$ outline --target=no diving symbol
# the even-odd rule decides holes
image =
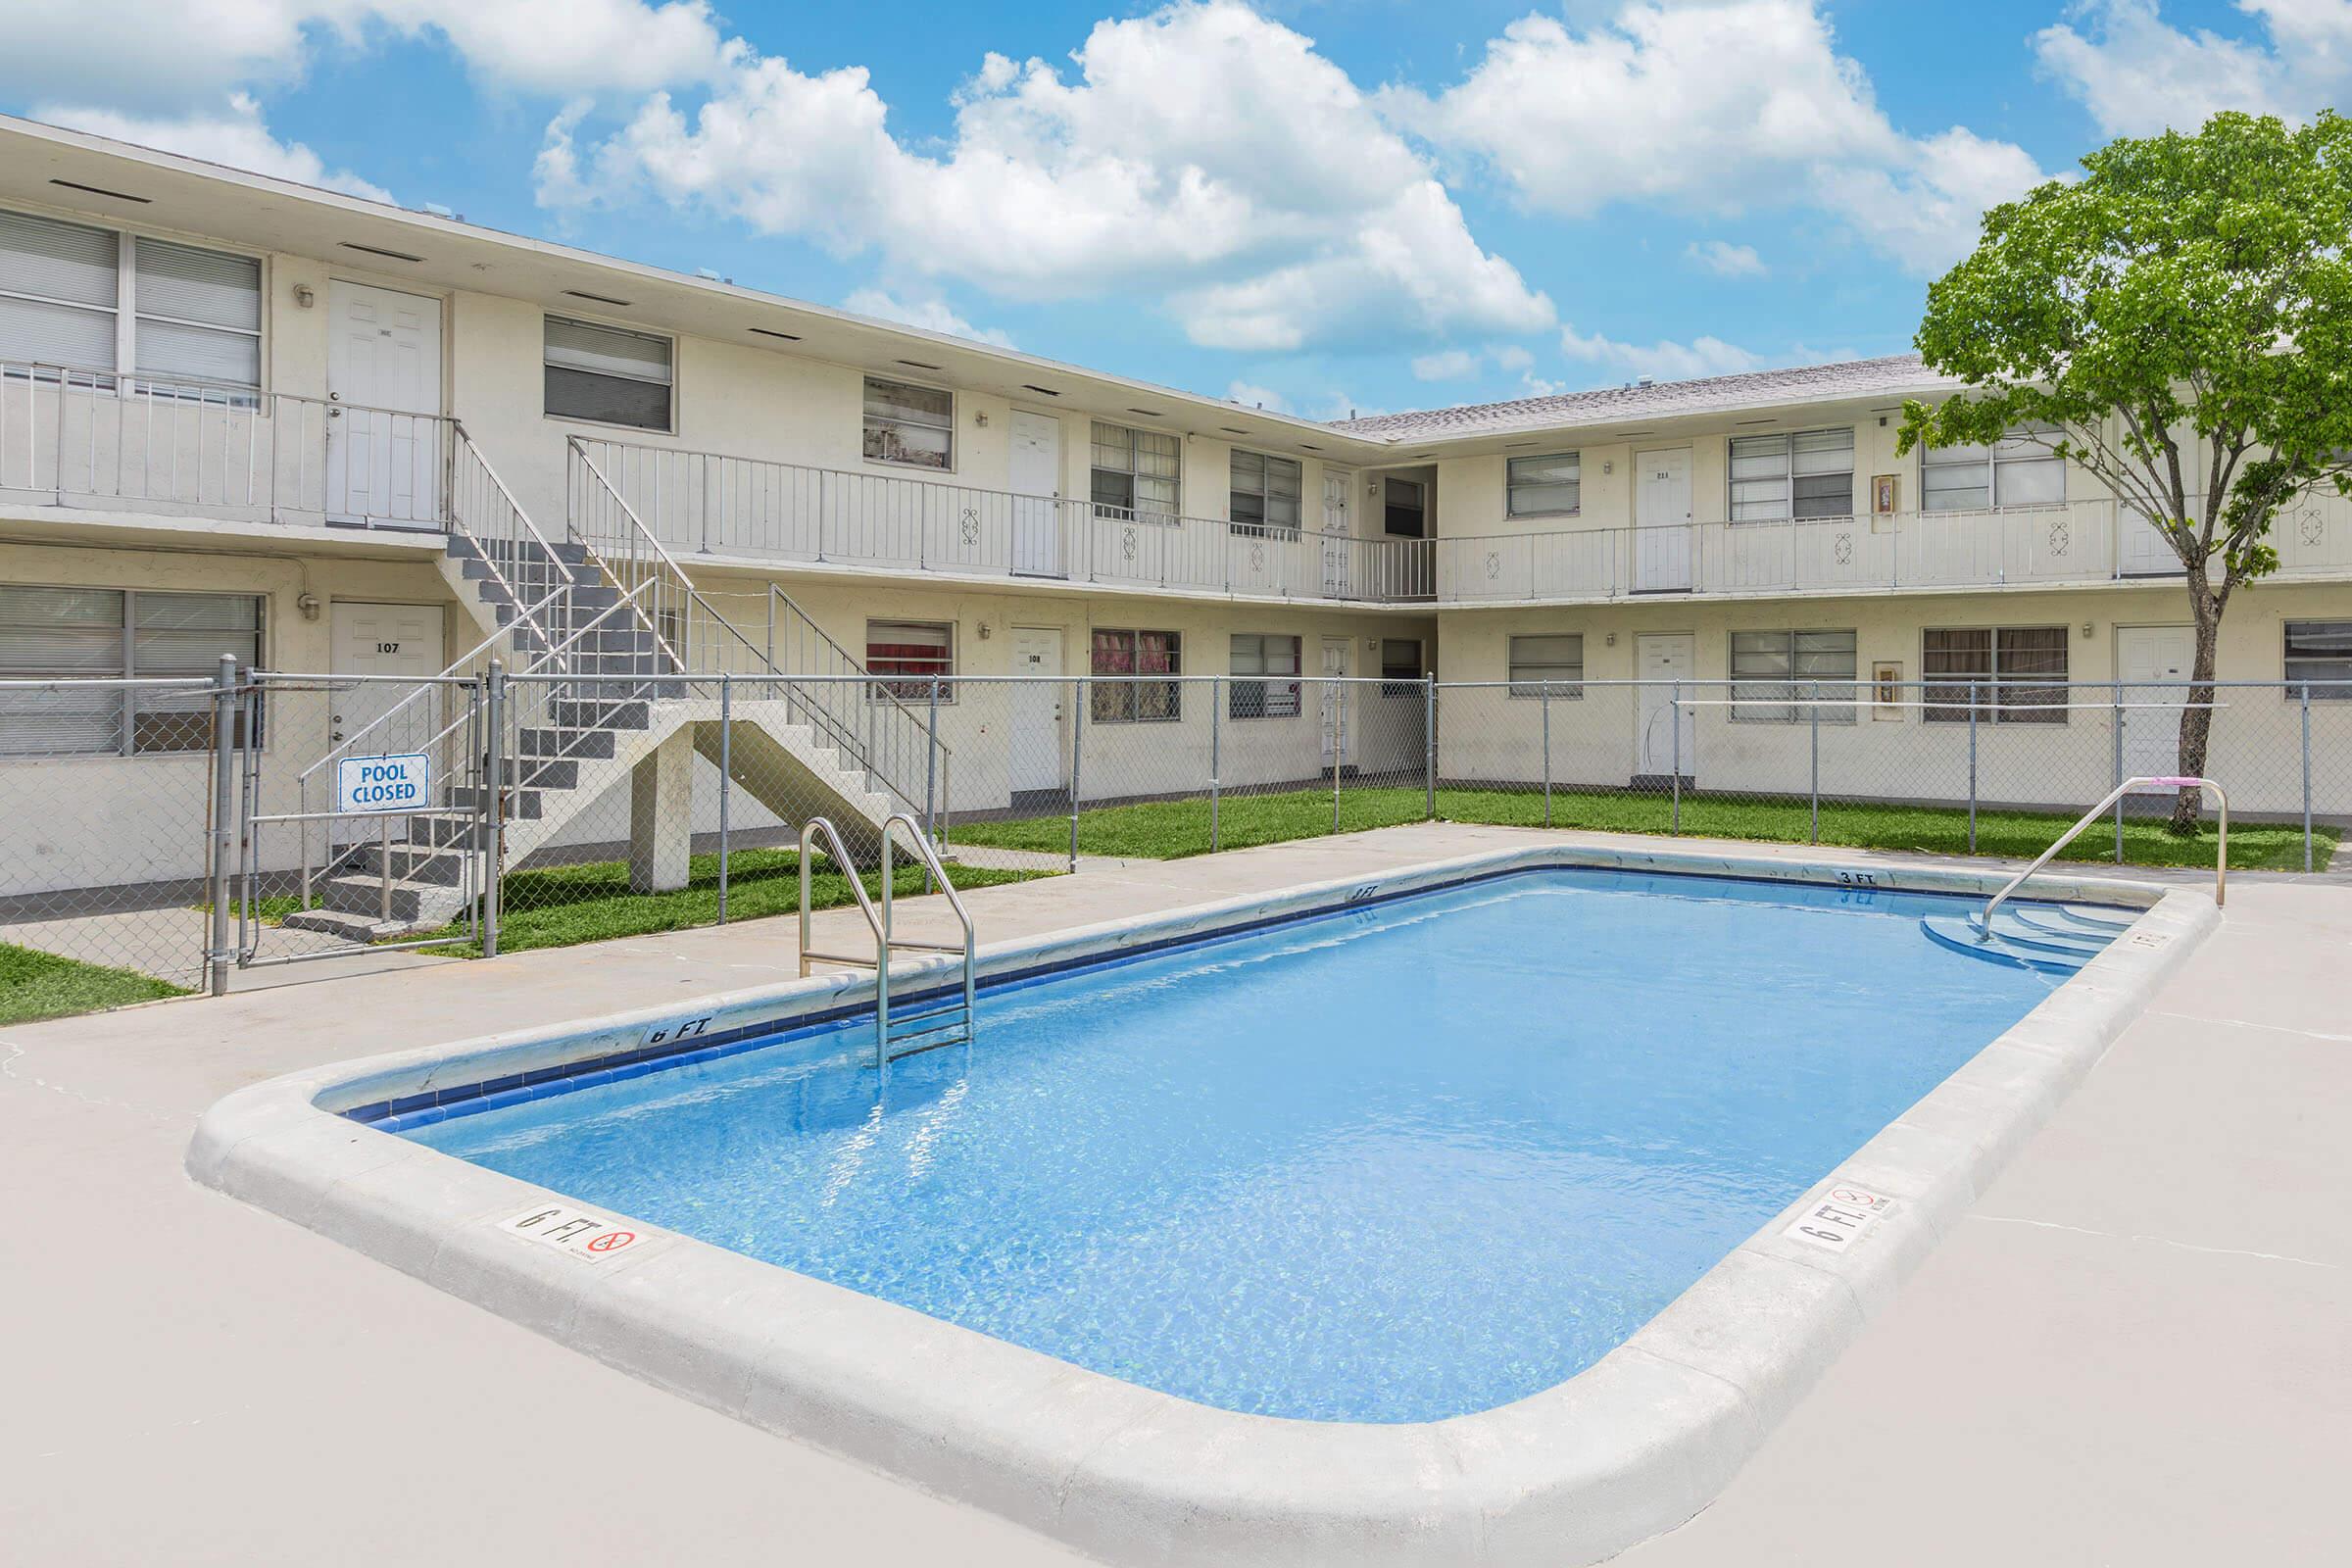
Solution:
[[[636,1239],[634,1233],[623,1230],[611,1230],[599,1234],[586,1242],[586,1248],[590,1252],[605,1253],[616,1250],[631,1244]]]

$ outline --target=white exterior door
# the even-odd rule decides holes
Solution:
[[[1695,709],[1682,706],[1678,744],[1674,681],[1684,682],[1681,696],[1693,699],[1698,695],[1690,685],[1694,667],[1694,636],[1690,634],[1639,634],[1636,639],[1637,675],[1641,678],[1637,740],[1640,777],[1668,777],[1679,771],[1686,778],[1695,775]]]
[[[2180,557],[2166,537],[2136,509],[2127,508],[2122,511],[2118,547],[2118,570],[2121,575],[2180,575],[2185,570]]]
[[[1350,557],[1353,547],[1348,542],[1353,533],[1351,497],[1355,478],[1350,472],[1326,468],[1324,477],[1322,532],[1323,593],[1327,599],[1351,598]]]
[[[441,607],[335,601],[331,611],[331,673],[416,680],[439,675],[445,666],[444,612]],[[427,702],[410,707],[397,721],[371,731],[368,727],[413,694],[416,688],[397,679],[337,684],[330,701],[330,745],[355,742],[360,754],[396,754],[420,749],[439,727],[424,710],[438,706]]]
[[[1353,751],[1348,699],[1351,689],[1340,683],[1348,673],[1351,640],[1326,637],[1322,640],[1320,672],[1327,678],[1321,684],[1321,756],[1323,769],[1330,770],[1336,758],[1342,767],[1353,762]]]
[[[1011,571],[1024,575],[1055,576],[1064,575],[1060,537],[1061,425],[1056,417],[1017,409],[1011,414],[1009,475],[1012,490]]]
[[[1691,457],[1689,448],[1642,452],[1635,456],[1636,491],[1633,590],[1637,592],[1686,591],[1692,587]]]
[[[2118,676],[2125,685],[2123,699],[2126,704],[2158,704],[2154,707],[2128,707],[2124,713],[2124,765],[2126,776],[2171,776],[2179,771],[2179,729],[2194,657],[2194,627],[2184,625],[2117,628]]]
[[[336,279],[329,284],[329,321],[324,513],[330,520],[428,525],[443,520],[444,435],[441,425],[441,306],[439,300]]]
[[[1009,732],[1009,788],[1014,791],[1059,790],[1064,784],[1060,731],[1064,688],[1059,681],[1063,667],[1063,633],[1057,628],[1014,627],[1013,632],[1013,674],[1027,678],[1012,687]]]

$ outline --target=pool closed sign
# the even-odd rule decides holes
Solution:
[[[430,762],[425,753],[343,758],[338,761],[335,808],[338,812],[376,812],[414,810],[423,808],[429,800]]]

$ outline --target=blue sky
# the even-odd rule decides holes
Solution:
[[[1324,417],[1905,349],[1927,280],[1964,250],[1978,214],[2107,140],[2236,107],[2308,118],[2352,80],[2352,0],[2091,1],[1569,0],[1566,5],[1354,3],[827,7],[675,0],[12,0],[0,17],[0,105],[18,112],[299,177],[453,208],[479,222],[999,340],[1053,357]]]

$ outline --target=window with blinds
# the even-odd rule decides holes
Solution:
[[[939,695],[942,702],[954,701],[954,688],[944,680],[953,673],[953,624],[869,619],[866,632],[866,669],[873,675],[899,677],[876,683],[876,696],[885,693],[906,701],[929,702],[934,677],[940,678]]]
[[[258,260],[140,237],[134,244],[133,368],[142,379],[161,384],[258,389],[261,365],[261,277]]]
[[[1732,522],[1848,516],[1854,512],[1854,430],[1850,427],[1734,438],[1730,450],[1730,515]]]
[[[1923,633],[1923,675],[1927,683],[1923,717],[1930,722],[1967,722],[1973,712],[1982,722],[2059,724],[2067,723],[2068,635],[2065,626],[1984,628],[1930,628]]]
[[[1172,631],[1138,631],[1097,628],[1092,635],[1091,672],[1097,676],[1176,675],[1181,673],[1181,635]],[[1176,721],[1181,718],[1181,684],[1177,681],[1121,680],[1092,685],[1089,706],[1089,720],[1098,723]]]
[[[1180,445],[1175,434],[1135,429],[1096,420],[1092,426],[1092,500],[1099,514],[1173,523],[1181,513]]]
[[[550,316],[545,318],[544,361],[544,412],[550,416],[667,432],[672,429],[673,344],[664,337]]]
[[[1234,449],[1230,459],[1229,516],[1234,531],[1298,532],[1300,524],[1301,466],[1298,461]]]
[[[1236,719],[1294,716],[1300,712],[1300,637],[1237,633],[1230,638],[1230,671],[1234,677],[1228,691],[1229,716]]]
[[[1733,703],[1729,717],[1741,722],[1810,722],[1816,715],[1815,699],[1819,699],[1818,717],[1821,723],[1853,724],[1857,716],[1857,635],[1851,630],[1735,631],[1731,636],[1730,664]]]
[[[1573,452],[1550,455],[1510,458],[1506,465],[1508,516],[1576,515],[1581,507],[1581,454]]]
[[[862,454],[866,460],[945,470],[953,468],[954,394],[939,389],[869,376],[864,379]]]
[[[114,230],[23,214],[0,212],[0,364],[20,372],[110,377],[126,371],[138,376],[145,390],[257,393],[261,382],[261,263],[255,258],[143,237],[128,240]]]
[[[2291,683],[2289,698],[2300,701],[2307,691],[2312,702],[2352,702],[2352,620],[2289,620],[2284,623],[2284,678]]]
[[[0,584],[0,680],[58,678],[212,679],[224,653],[245,669],[260,664],[264,603],[258,596],[32,586]],[[47,689],[15,689],[0,695],[8,719],[0,725],[0,755],[19,757],[155,754],[206,749],[211,739],[210,693],[200,687],[169,688],[61,686]]]
[[[2051,453],[2044,444],[2060,435],[2056,426],[2030,426],[2011,433],[1993,446],[1969,445],[1922,449],[1922,506],[1931,512],[2050,505],[2065,501],[2064,461]]]
[[[1576,700],[1583,698],[1584,658],[1582,634],[1532,634],[1511,636],[1506,640],[1510,697],[1544,697]]]

